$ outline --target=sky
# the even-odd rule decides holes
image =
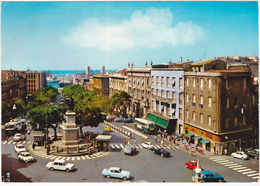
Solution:
[[[102,64],[111,70],[119,70],[127,67],[129,62],[137,66],[144,66],[146,61],[153,61],[153,64],[160,64],[171,61],[180,63],[180,58],[196,61],[205,60],[216,57],[227,56],[258,56],[258,2],[2,2],[1,7],[1,65],[2,69],[24,70],[28,69],[35,70],[85,70],[87,65],[94,69],[101,69]]]

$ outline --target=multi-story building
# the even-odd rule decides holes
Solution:
[[[21,76],[21,72],[20,71],[6,70],[2,70],[1,73],[1,77],[2,95],[2,102],[5,102],[11,99],[16,97],[18,98],[22,98],[22,99],[26,97],[26,79]]]
[[[150,107],[151,112],[148,113],[147,118],[148,120],[152,121],[160,127],[160,130],[166,130],[168,134],[176,133],[177,134],[183,134],[183,128],[184,100],[184,72],[182,66],[174,65],[168,65],[153,65],[151,71],[151,109]]]
[[[131,97],[130,111],[130,115],[133,117],[140,118],[146,118],[147,114],[148,109],[149,111],[150,105],[151,92],[150,89],[150,78],[151,68],[153,67],[148,67],[146,61],[146,66],[144,67],[133,67],[133,63],[132,66],[128,65],[127,71],[128,83],[128,92]]]
[[[112,97],[113,95],[122,91],[128,92],[128,86],[127,73],[126,69],[122,69],[124,70],[121,70],[115,73],[110,74],[109,77],[109,97]]]
[[[86,77],[88,78],[90,75],[90,66],[87,66],[86,69]]]
[[[109,76],[107,75],[101,74],[97,74],[93,76],[93,82],[91,79],[91,81],[93,84],[93,89],[91,86],[90,90],[96,90],[98,94],[101,94],[105,96],[109,96]]]
[[[33,71],[27,70],[22,73],[23,77],[26,78],[27,82],[27,95],[31,95],[32,94],[37,90],[41,88],[47,87],[46,86],[46,73],[44,72]]]
[[[250,94],[251,84],[250,71],[241,69],[234,70],[226,69],[222,69],[222,64],[217,66],[221,69],[204,71],[193,68],[193,72],[185,72],[184,75],[185,80],[184,119],[184,128],[186,137],[190,138],[191,142],[203,147],[205,149],[218,154],[230,153],[241,148],[251,146],[252,140],[252,118],[256,116],[252,115],[252,98]],[[198,63],[192,65],[198,67]],[[201,61],[199,65],[204,65]],[[207,65],[210,62],[206,61]],[[213,60],[212,62],[217,62]]]

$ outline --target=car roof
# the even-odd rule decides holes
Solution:
[[[15,146],[19,147],[17,146],[22,147],[20,146],[24,147],[24,145],[22,144],[18,144]]]
[[[202,174],[215,174],[213,172],[209,171],[201,171]]]
[[[119,167],[110,167],[110,169],[112,169],[117,170],[121,168]]]
[[[52,162],[64,163],[66,161],[61,159],[56,159]]]
[[[22,152],[19,154],[30,154],[31,155],[29,152],[25,151],[26,152]]]

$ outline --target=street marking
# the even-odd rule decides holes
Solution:
[[[230,165],[231,164],[232,166],[233,162],[223,162],[225,163],[220,163],[221,165],[225,165],[229,164]]]
[[[67,157],[66,160],[70,160],[71,157]]]
[[[4,141],[3,144],[6,144],[7,142],[8,141]]]
[[[259,175],[259,173],[255,173],[255,174],[246,175],[250,177],[254,176]]]
[[[158,145],[154,145],[155,147],[160,148],[160,146]]]
[[[227,160],[223,158],[222,158],[220,159],[214,159],[211,161],[216,161]]]
[[[174,146],[175,148],[180,149],[180,147],[176,146]]]
[[[252,179],[258,179],[260,177],[258,176],[256,177],[252,177]]]
[[[62,157],[62,160],[65,160],[66,157]]]
[[[41,157],[47,157],[49,155],[41,155]]]
[[[11,144],[16,144],[18,142],[14,142]]]
[[[80,160],[80,157],[77,157],[77,160]]]
[[[241,167],[243,165],[233,164],[231,165],[224,165],[229,167],[227,168],[232,168]]]
[[[32,142],[30,141],[27,142],[28,144]]]
[[[87,159],[83,156],[80,157],[84,160]]]
[[[235,170],[244,169],[248,167],[241,167],[240,168],[236,168],[232,169]]]
[[[253,169],[246,169],[244,170],[240,170],[236,172],[243,172],[248,171]]]
[[[8,144],[10,144],[14,141],[9,141]]]
[[[116,143],[115,147],[116,145],[116,148],[120,149],[120,148]]]
[[[229,160],[223,160],[219,161],[215,161],[216,163],[220,163],[229,162]]]
[[[27,143],[25,142],[27,141],[23,141],[23,144]]]
[[[163,144],[164,148],[170,149],[171,148],[165,145],[164,146]]]
[[[115,148],[114,145],[111,144],[110,147],[112,147],[114,149]]]
[[[75,157],[72,157],[72,161],[76,160],[75,159]]]
[[[55,156],[53,157],[49,158],[51,159],[55,159],[57,157]]]
[[[91,159],[89,155],[84,156],[88,159]]]
[[[219,159],[223,159],[223,157],[213,157],[208,159],[212,160],[216,159],[214,160]]]
[[[121,144],[120,143],[121,148],[123,148],[125,147]]]
[[[249,171],[251,172],[245,172],[241,174],[246,174],[255,173],[257,171]]]

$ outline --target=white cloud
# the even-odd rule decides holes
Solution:
[[[191,22],[180,22],[172,26],[173,22],[173,16],[171,12],[168,8],[163,9],[149,8],[144,13],[140,11],[134,12],[129,20],[125,20],[120,23],[107,25],[102,23],[100,20],[92,18],[86,20],[81,24],[74,28],[70,34],[63,38],[63,41],[67,42],[75,46],[83,48],[97,48],[106,51],[115,51],[129,49],[136,47],[157,48],[164,46],[172,46],[174,47],[182,45],[193,45],[205,35],[203,29]]]

